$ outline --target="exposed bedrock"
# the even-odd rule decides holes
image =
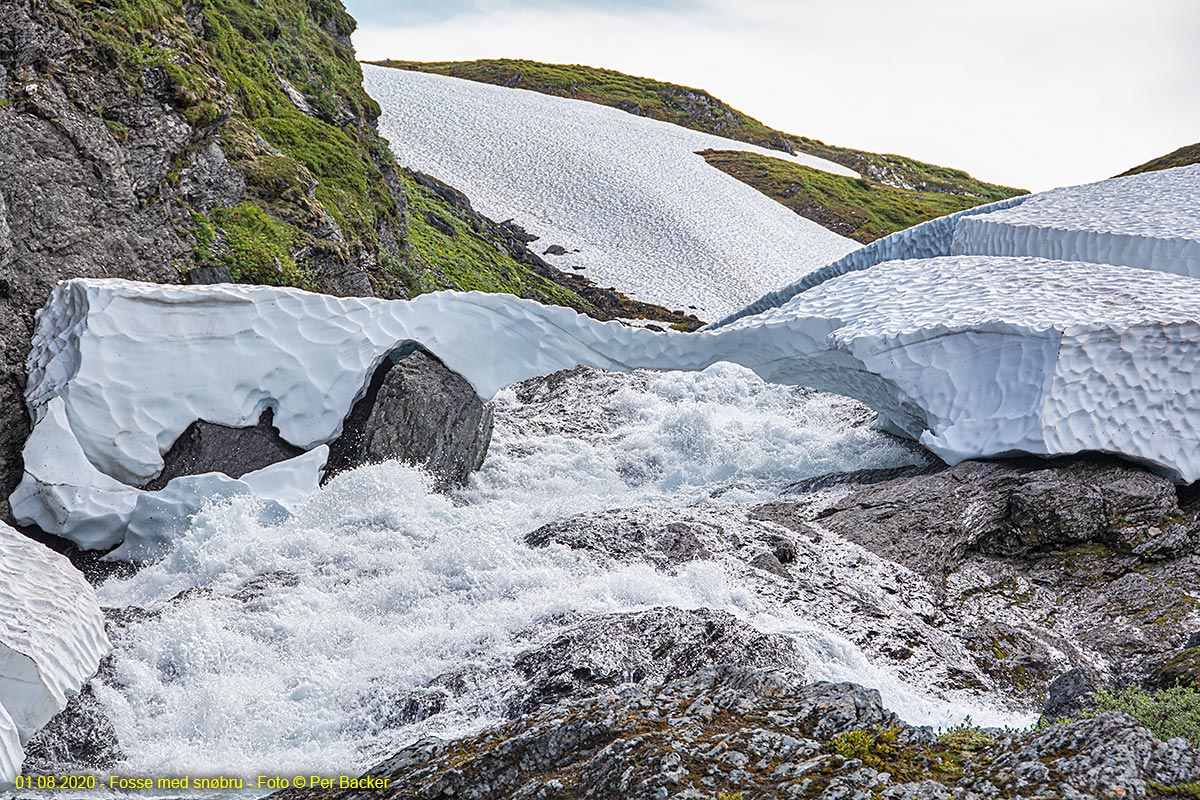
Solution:
[[[1079,669],[1094,686],[1116,679],[1156,685],[1200,662],[1184,645],[1200,621],[1189,587],[1200,585],[1199,528],[1193,508],[1180,508],[1174,486],[1161,476],[1112,460],[1084,458],[1051,462],[967,462],[950,469],[870,483],[828,481],[760,506],[698,505],[683,509],[631,508],[587,514],[551,523],[527,535],[529,544],[585,551],[600,561],[643,561],[669,573],[694,560],[717,559],[738,582],[768,602],[824,624],[908,679],[937,691],[997,692],[1025,709],[1039,709],[1051,683],[1069,669]]]
[[[783,635],[763,633],[726,612],[708,609],[653,608],[645,611],[585,618],[551,641],[527,650],[516,658],[514,668],[526,683],[524,690],[508,705],[516,717],[566,696],[580,697],[629,683],[660,684],[719,665],[778,669],[800,676],[804,674],[804,662],[793,640]]]
[[[553,632],[547,635],[544,624],[527,631],[531,644],[511,660],[487,665],[472,665],[441,675],[426,686],[397,695],[390,715],[374,722],[385,727],[405,725],[428,718],[480,695],[479,686],[491,687],[482,695],[491,696],[497,687],[505,687],[489,710],[511,720],[567,698],[583,698],[626,685],[660,685],[717,666],[744,667],[779,670],[798,678],[804,674],[806,664],[793,639],[785,635],[764,633],[723,610],[661,607],[639,611],[547,620]]]
[[[306,789],[285,791],[275,797],[404,798],[419,800],[438,798],[566,798],[586,787],[586,796],[598,800],[660,800],[667,798],[874,798],[893,800],[970,800],[999,797],[1149,797],[1156,788],[1200,779],[1200,757],[1182,738],[1162,743],[1128,717],[1112,713],[1081,722],[1021,734],[990,730],[942,737],[929,729],[907,726],[885,709],[877,692],[851,684],[803,683],[787,673],[734,667],[717,667],[658,686],[631,686],[585,698],[569,698],[483,732],[451,741],[429,738],[413,743],[369,771],[373,788],[326,792]]]
[[[141,488],[151,491],[163,490],[173,478],[210,472],[220,472],[232,478],[238,478],[281,461],[301,455],[304,451],[284,441],[273,424],[274,409],[266,408],[255,426],[242,428],[234,428],[201,420],[192,423],[180,436],[163,456],[164,467],[157,476]]]
[[[425,350],[406,348],[391,353],[373,374],[367,392],[354,406],[343,425],[342,435],[331,444],[326,477],[364,464],[388,460],[399,460],[422,466],[434,476],[436,486],[442,489],[465,484],[469,475],[482,465],[491,438],[493,419],[491,406],[483,401],[467,381]]]

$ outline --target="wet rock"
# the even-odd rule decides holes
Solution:
[[[434,476],[438,489],[443,490],[465,484],[469,475],[482,465],[490,440],[493,422],[491,406],[482,401],[468,382],[426,351],[401,349],[383,362],[373,375],[365,396],[357,402],[345,422],[341,436],[331,444],[326,477],[368,463],[389,460],[401,460],[424,467]]]
[[[23,768],[24,774],[61,774],[67,769],[83,771],[109,769],[125,757],[110,719],[96,697],[91,684],[86,684],[79,693],[70,699],[65,709],[34,735],[26,747],[26,758]]]
[[[1047,699],[1042,712],[1044,719],[1051,721],[1074,716],[1095,705],[1090,702],[1090,696],[1098,687],[1083,669],[1074,668],[1062,674],[1049,685]]]
[[[557,256],[568,254],[567,248],[557,244],[552,244],[542,252],[544,255]]]
[[[862,487],[824,512],[820,523],[924,574],[952,570],[969,550],[1005,557],[1019,557],[1091,543],[1105,544],[1122,553],[1167,557],[1187,551],[1196,535],[1196,524],[1183,523],[1174,486],[1167,478],[1112,460],[1084,457],[1054,461],[965,462],[951,469]]]
[[[516,716],[563,697],[579,697],[624,684],[637,683],[656,684],[698,673],[705,668],[721,665],[778,669],[801,676],[805,665],[791,637],[764,634],[726,612],[704,609],[657,608],[641,612],[590,617],[548,643],[522,653],[515,661],[516,670],[529,684],[510,706]]]
[[[302,454],[304,451],[285,441],[273,423],[274,409],[266,408],[254,426],[238,428],[198,420],[187,428],[164,455],[164,467],[160,473],[143,487],[148,490],[160,490],[173,478],[210,472],[220,472],[235,478]]]
[[[233,278],[228,268],[224,266],[204,266],[192,268],[185,275],[185,283],[191,285],[202,285],[224,283],[233,283]]]
[[[1128,717],[1110,713],[1080,722],[1021,733],[976,730],[952,737],[908,726],[883,707],[878,693],[852,684],[798,683],[788,675],[770,670],[718,667],[659,686],[637,686],[608,691],[589,698],[566,698],[484,732],[449,741],[430,737],[408,746],[366,773],[374,779],[388,778],[387,789],[350,790],[337,795],[344,800],[372,797],[502,799],[572,797],[582,789],[594,800],[661,800],[665,798],[857,798],[982,800],[995,797],[1146,798],[1169,786],[1184,786],[1200,777],[1200,754],[1182,739],[1162,743]],[[289,790],[278,797],[297,798],[317,796],[310,790]]]
[[[711,558],[712,554],[704,540],[711,535],[720,533],[701,522],[675,521],[657,524],[638,509],[616,509],[592,515],[579,516],[556,521],[527,534],[526,542],[535,548],[554,544],[564,545],[574,550],[585,550],[617,560],[644,560],[662,567]]]

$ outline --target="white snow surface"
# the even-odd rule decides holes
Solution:
[[[1138,459],[1186,482],[1200,479],[1199,414],[1190,403],[1200,377],[1190,366],[1200,352],[1200,279],[1125,267],[1025,258],[962,256],[887,262],[826,281],[777,308],[698,334],[660,333],[592,320],[569,310],[500,295],[443,292],[404,301],[332,297],[288,289],[228,285],[188,287],[79,279],[58,285],[38,321],[27,395],[35,427],[25,449],[26,473],[11,499],[14,515],[91,549],[124,544],[111,558],[144,558],[161,551],[209,496],[256,492],[274,502],[271,514],[286,513],[286,497],[301,497],[316,486],[329,443],[377,366],[394,348],[416,341],[466,378],[484,398],[520,380],[582,365],[606,369],[700,370],[720,361],[742,364],[771,382],[812,387],[853,397],[875,409],[888,429],[919,440],[946,461],[1019,453],[1051,455],[1100,450]],[[264,478],[235,481],[222,475],[184,476],[153,494],[134,488],[162,470],[162,453],[197,418],[231,426],[250,426],[269,405],[282,438],[310,452],[266,469]]]
[[[705,162],[696,152],[705,149],[746,150],[793,161],[837,174],[857,176],[852,170],[822,159],[764,149],[591,103],[442,76],[364,65],[364,85],[384,110],[378,124],[401,164],[429,173],[465,192],[480,212],[496,220],[512,219],[541,239],[530,246],[541,252],[554,243],[576,252],[545,258],[563,269],[584,265],[586,275],[601,285],[614,286],[636,298],[674,308],[696,307],[702,319],[725,315],[771,288],[842,256],[860,245],[804,218]]]
[[[1114,264],[1200,277],[1200,164],[1048,191],[1034,196],[1018,205],[981,214],[968,213],[959,220],[955,230],[951,253],[1056,258]]]
[[[91,585],[64,556],[0,523],[0,787],[11,785],[20,770],[24,746],[31,736],[67,705],[68,699],[96,672],[101,658],[110,650],[105,632],[104,618]]]
[[[939,218],[885,237],[762,297],[706,327],[711,330],[777,306],[825,281],[848,272],[868,269],[889,260],[958,255],[1023,256],[1134,267],[1200,277],[1200,164],[1109,180],[1007,199]]]

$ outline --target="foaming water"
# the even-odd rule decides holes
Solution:
[[[278,774],[342,773],[365,767],[420,735],[461,733],[499,719],[506,687],[504,667],[518,652],[560,630],[569,614],[633,610],[661,605],[725,609],[767,630],[787,631],[802,641],[815,677],[850,679],[878,686],[894,709],[916,722],[953,722],[952,706],[905,687],[884,670],[873,668],[855,647],[736,585],[716,562],[690,562],[669,576],[640,563],[609,568],[562,548],[533,549],[523,535],[548,521],[581,512],[639,505],[681,506],[697,502],[768,499],[789,482],[832,471],[901,465],[921,458],[911,447],[868,428],[862,407],[843,398],[764,384],[743,368],[719,365],[697,374],[583,374],[542,393],[511,389],[498,397],[496,433],[486,466],[453,498],[434,494],[428,475],[394,462],[344,473],[312,496],[282,525],[264,524],[255,503],[242,499],[208,508],[166,558],[128,578],[108,580],[98,591],[103,606],[140,608],[117,634],[111,681],[95,683],[129,761],[120,768],[130,774]],[[397,716],[404,695],[440,676],[476,667],[476,684],[437,714],[419,723]],[[969,708],[977,722],[992,719]]]

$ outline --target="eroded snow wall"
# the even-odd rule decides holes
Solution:
[[[871,268],[885,261],[955,255],[1023,256],[1134,267],[1200,277],[1200,165],[1119,178],[1012,198],[939,218],[884,237],[767,295],[707,327],[711,330],[777,306],[825,281],[848,272]]]
[[[39,729],[65,708],[68,700],[97,670],[101,659],[111,649],[104,628],[104,618],[91,585],[66,558],[0,522],[0,787],[11,786],[21,767],[24,746]]]
[[[721,360],[745,365],[770,382],[807,386],[854,397],[876,409],[888,428],[919,440],[947,461],[1017,453],[1050,455],[1101,450],[1144,461],[1185,482],[1200,478],[1197,426],[1195,361],[1200,352],[1200,280],[1147,270],[1037,259],[966,256],[888,262],[830,279],[775,308],[707,333],[654,333],[503,295],[439,292],[408,301],[331,297],[286,289],[226,285],[186,287],[81,279],[59,285],[39,319],[27,393],[35,428],[25,449],[26,475],[11,499],[16,516],[91,549],[122,545],[113,557],[144,558],[161,549],[207,497],[226,491],[295,496],[316,485],[329,442],[380,361],[397,346],[415,341],[469,381],[483,398],[520,380],[582,365],[617,371],[637,368],[699,370]],[[256,488],[253,474],[236,481],[219,474],[181,477],[154,493],[133,488],[162,469],[162,454],[196,418],[235,427],[252,424],[269,404],[281,437],[309,453],[269,467],[269,488]]]

